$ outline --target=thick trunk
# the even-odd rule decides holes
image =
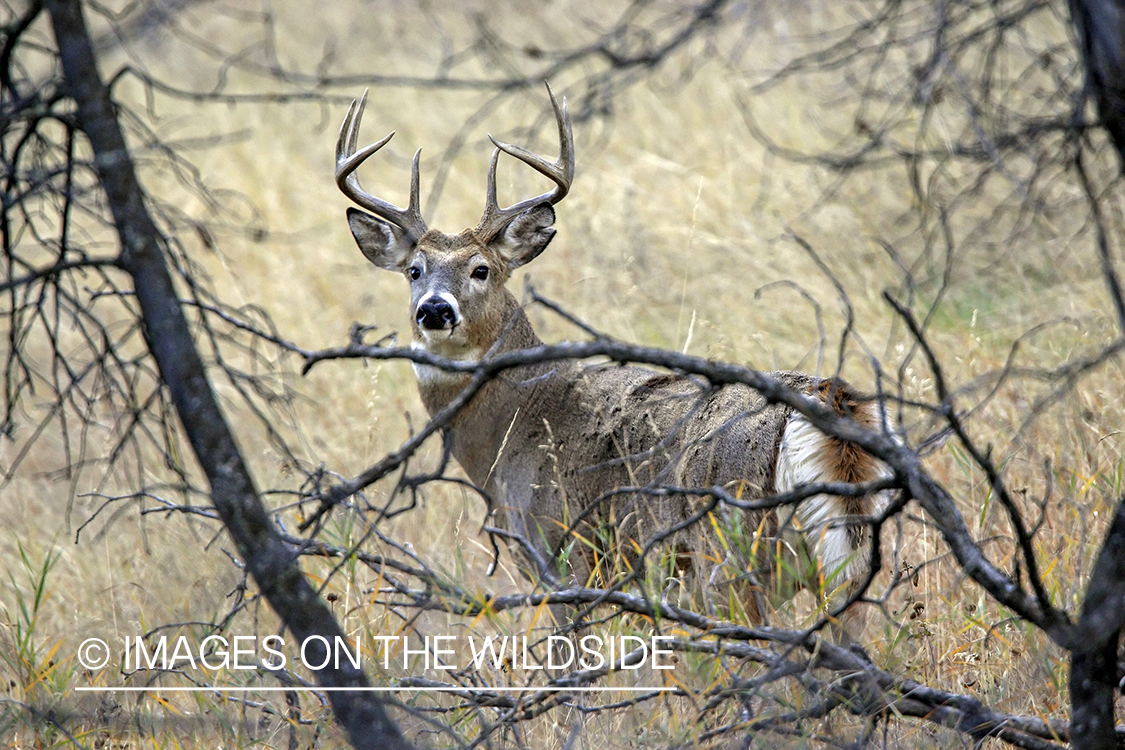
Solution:
[[[1087,94],[1093,98],[1096,104],[1101,126],[1109,133],[1119,157],[1119,166],[1125,171],[1125,5],[1119,0],[1069,0],[1071,19],[1077,33],[1079,47],[1087,74]]]
[[[68,93],[76,102],[78,125],[88,136],[121,244],[120,266],[132,276],[148,345],[168,389],[195,454],[210,484],[213,503],[264,596],[299,642],[314,634],[333,641],[344,633],[301,572],[291,549],[283,542],[260,501],[256,488],[209,384],[164,257],[165,242],[149,214],[108,92],[97,71],[96,61],[78,0],[48,0],[45,4],[51,16]],[[410,747],[371,692],[330,692],[334,712],[356,747],[405,748]],[[363,671],[351,668],[346,664],[317,671],[317,679],[326,687],[366,688],[369,684]]]
[[[1115,725],[1115,704],[1121,678],[1117,662],[1117,654],[1120,632],[1125,623],[1125,498],[1120,503],[1093,568],[1071,650],[1071,666],[1070,685],[1072,708],[1071,740],[1075,748],[1097,749],[1118,747]]]

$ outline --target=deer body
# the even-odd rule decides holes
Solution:
[[[497,526],[509,532],[530,576],[556,584],[566,579],[584,586],[605,554],[606,530],[614,534],[619,552],[634,560],[649,538],[691,518],[701,506],[699,495],[645,492],[643,487],[720,487],[746,501],[816,482],[862,482],[878,478],[885,470],[871,457],[812,428],[803,417],[741,385],[715,389],[699,379],[645,369],[558,361],[513,368],[490,382],[454,417],[446,432],[454,458],[490,501]],[[485,214],[478,228],[451,235],[428,229],[418,213],[418,156],[413,166],[410,207],[402,210],[361,191],[353,170],[391,137],[355,151],[363,100],[349,112],[338,142],[337,182],[347,195],[376,216],[349,208],[349,224],[362,251],[375,265],[404,274],[411,285],[414,346],[455,360],[478,360],[490,354],[533,347],[541,344],[520,304],[504,286],[513,271],[541,254],[555,234],[553,205],[566,195],[574,169],[569,118],[553,97],[562,151],[554,165],[517,147],[497,142],[490,171]],[[819,561],[820,571],[844,583],[858,579],[866,561],[867,527],[846,520],[876,514],[886,499],[878,496],[855,499],[818,495],[777,511],[720,509],[720,528],[738,528],[749,537],[779,542],[754,545],[753,560],[736,560],[730,578],[751,568],[769,572],[771,550],[786,548],[789,558]],[[690,573],[697,587],[712,579],[722,556],[716,527],[705,519],[661,544],[676,571]],[[501,210],[496,203],[495,166],[501,149],[555,180],[556,190]],[[883,424],[876,403],[858,399],[844,382],[794,372],[773,373],[791,388],[820,398],[869,426]],[[431,415],[439,412],[461,393],[470,376],[416,364],[420,395]],[[756,597],[741,594],[751,616],[760,614]]]

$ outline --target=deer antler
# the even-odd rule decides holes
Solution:
[[[544,202],[555,204],[562,200],[567,194],[573,179],[575,166],[572,130],[565,97],[561,106],[547,83],[547,88],[556,117],[559,132],[560,152],[558,159],[553,163],[521,147],[501,142],[489,135],[496,148],[492,157],[488,177],[485,210],[475,233],[482,241],[487,242],[504,229],[511,219],[530,208]],[[556,183],[556,187],[550,192],[524,200],[502,209],[498,206],[496,186],[496,168],[501,150],[530,166]]]
[[[357,103],[354,99],[342,124],[336,147],[336,182],[341,191],[358,205],[401,229],[416,240],[428,231],[419,209],[419,170],[420,148],[413,158],[409,205],[405,210],[368,193],[361,188],[355,170],[369,157],[379,150],[395,135],[394,130],[382,139],[356,152],[359,129],[367,98],[367,89]]]

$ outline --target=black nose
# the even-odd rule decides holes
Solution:
[[[439,298],[431,298],[419,305],[416,315],[417,322],[420,327],[431,330],[439,330],[456,324],[454,308],[447,302]]]

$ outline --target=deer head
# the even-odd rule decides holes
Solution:
[[[413,158],[409,206],[403,210],[362,190],[355,172],[358,166],[393,138],[394,132],[358,151],[356,145],[367,93],[351,106],[341,128],[337,146],[336,180],[341,191],[367,212],[348,208],[348,223],[363,254],[378,267],[404,274],[411,286],[411,316],[415,345],[454,359],[478,359],[498,340],[511,296],[504,287],[514,270],[540,255],[555,235],[553,206],[567,196],[574,172],[573,137],[565,100],[561,106],[548,87],[559,131],[560,155],[553,163],[520,147],[500,142],[489,136],[496,147],[492,155],[487,184],[485,209],[478,226],[453,235],[428,229],[419,211],[419,151]],[[513,156],[554,181],[554,190],[500,209],[497,201],[496,169],[500,151]]]

